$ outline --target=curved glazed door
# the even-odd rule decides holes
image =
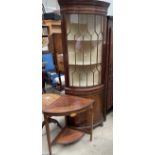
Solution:
[[[104,16],[99,15],[85,14],[65,14],[64,18],[65,18],[66,27],[67,43],[68,59],[69,73],[69,86],[76,87],[91,87],[99,85],[102,83],[101,78],[102,74],[103,50],[103,45],[105,32],[105,28],[106,26],[104,20],[105,20]]]

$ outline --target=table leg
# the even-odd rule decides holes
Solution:
[[[49,123],[56,123],[59,128],[63,128],[62,127],[58,121],[54,119],[49,117],[48,120]],[[45,123],[45,121],[43,121],[42,124],[42,129],[44,127]]]
[[[45,126],[46,128],[47,140],[48,144],[49,154],[52,155],[51,147],[50,134],[49,125],[48,120],[48,118],[45,113],[44,115]]]
[[[91,123],[90,136],[90,141],[92,141],[93,128],[93,104],[90,109],[91,118],[90,116],[91,120],[90,123]]]

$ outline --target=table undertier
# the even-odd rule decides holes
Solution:
[[[81,131],[69,128],[70,127],[65,127],[58,135],[53,142],[54,143],[58,144],[62,144],[64,145],[73,143],[77,141],[83,137],[85,133]]]

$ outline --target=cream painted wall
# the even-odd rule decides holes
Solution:
[[[60,10],[59,4],[58,4],[57,0],[42,0],[46,10],[46,12],[52,12],[56,10]],[[110,3],[110,5],[108,11],[108,15],[113,15],[113,0],[102,0],[100,1],[105,1]]]

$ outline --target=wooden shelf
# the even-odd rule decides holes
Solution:
[[[76,142],[81,139],[84,135],[86,133],[76,130],[66,127],[67,128],[62,129],[62,130],[58,135],[53,142],[53,143],[62,144],[70,144]]]
[[[50,35],[54,33],[61,33],[61,20],[43,20],[44,27],[45,26],[47,26],[49,30],[49,35]]]
[[[48,35],[42,35],[42,37],[48,37]]]
[[[76,66],[80,67],[89,66],[101,65],[103,63],[97,63],[89,64],[91,63],[87,64],[84,64],[80,63],[78,64],[69,64],[69,66]]]
[[[74,81],[73,85],[71,82],[70,85],[72,87],[76,87],[80,88],[84,87],[88,88],[86,87],[91,87],[100,85],[99,81],[98,83],[98,78],[96,82],[95,80],[93,84],[93,82],[89,82],[88,80],[87,84],[85,80],[82,81],[81,79],[80,83],[80,85],[78,81]]]
[[[92,42],[98,42],[96,41],[101,42],[103,41],[101,39],[95,40],[97,39],[92,40],[90,39],[86,39],[84,40],[80,40],[80,42],[89,42],[87,43]],[[70,42],[68,43],[73,42],[77,42],[79,40],[72,40],[68,39],[67,42]]]
[[[84,65],[90,65],[90,63],[93,64],[97,64],[102,62],[102,42],[98,42],[98,43],[97,45],[95,40],[95,42],[84,42],[82,41],[80,42],[76,41],[78,42],[74,44],[74,42],[70,42],[70,44],[68,44],[68,52],[69,64],[75,64],[75,56],[76,58],[76,64],[83,65],[83,61],[84,63]]]
[[[48,26],[46,25],[42,25],[42,28],[48,28]]]
[[[102,40],[100,37],[98,40],[96,36],[96,39],[93,35],[93,39],[91,39],[88,37],[83,37],[85,38],[79,41],[83,42],[85,41],[86,42],[93,41],[97,41],[95,42],[99,41],[103,41]],[[66,40],[69,41],[78,41],[78,39],[74,40],[74,37],[72,37],[74,36],[70,37]],[[72,39],[71,40],[71,38],[72,38]]]
[[[61,20],[43,20],[43,24],[46,25],[46,26],[51,24],[52,23],[54,25],[61,25]]]

